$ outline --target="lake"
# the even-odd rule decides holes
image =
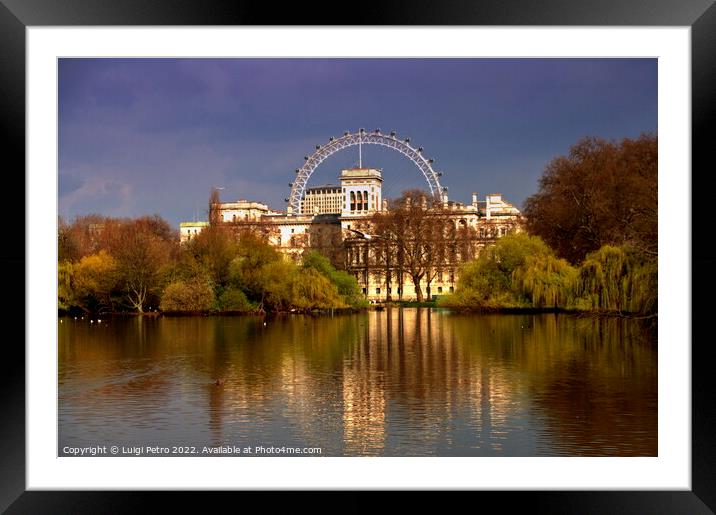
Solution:
[[[384,310],[331,316],[290,315],[271,317],[115,317],[99,322],[63,317],[58,324],[59,422],[58,455],[71,455],[73,447],[118,445],[120,455],[157,452],[153,447],[172,449],[164,455],[206,455],[205,447],[221,453],[250,447],[251,455],[276,456],[290,448],[306,454],[326,456],[657,456],[657,349],[655,332],[639,320],[590,318],[564,314],[457,314],[435,308],[388,308]]]

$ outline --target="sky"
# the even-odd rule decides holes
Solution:
[[[384,133],[395,130],[400,138],[410,137],[412,146],[423,146],[425,156],[432,159],[451,200],[470,203],[472,191],[483,197],[489,193],[502,193],[504,199],[522,208],[526,198],[537,192],[539,179],[547,164],[583,138],[591,136],[614,140],[657,132],[657,59],[648,59],[222,59],[66,59],[59,59],[59,151],[58,176],[59,214],[67,221],[91,213],[122,218],[158,214],[175,227],[182,221],[205,220],[210,189],[219,187],[222,201],[245,199],[265,202],[273,209],[284,210],[295,170],[316,147],[348,131],[381,129]],[[384,197],[397,196],[403,189],[428,187],[416,165],[391,149],[363,146],[363,166],[383,169]],[[358,149],[343,150],[323,162],[309,180],[308,187],[337,182],[340,169],[358,165]]]

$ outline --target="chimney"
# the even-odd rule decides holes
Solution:
[[[486,219],[489,220],[491,219],[491,210],[490,199],[491,201],[490,195],[486,195],[486,205],[485,209]]]

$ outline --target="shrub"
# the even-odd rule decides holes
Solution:
[[[242,290],[235,288],[229,287],[222,292],[218,299],[218,308],[220,311],[231,312],[241,312],[243,313],[251,311],[254,307],[249,301]]]
[[[214,292],[209,282],[198,280],[186,282],[182,281],[176,281],[168,285],[165,289],[161,297],[160,310],[168,312],[187,312],[206,311],[210,309],[214,301]]]

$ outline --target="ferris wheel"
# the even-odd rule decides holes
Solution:
[[[410,138],[398,139],[395,130],[386,135],[381,133],[380,129],[368,132],[360,128],[356,133],[344,132],[343,136],[337,138],[331,137],[326,145],[317,145],[314,154],[304,156],[305,164],[295,170],[296,178],[294,182],[288,183],[291,188],[289,197],[285,200],[295,213],[300,212],[300,206],[309,178],[323,161],[334,154],[347,148],[357,146],[359,150],[359,167],[362,167],[362,145],[378,145],[395,150],[410,160],[421,172],[427,182],[431,194],[438,198],[445,189],[441,187],[439,180],[442,173],[434,170],[432,166],[434,160],[425,158],[423,154],[423,147],[413,147],[410,143]]]

